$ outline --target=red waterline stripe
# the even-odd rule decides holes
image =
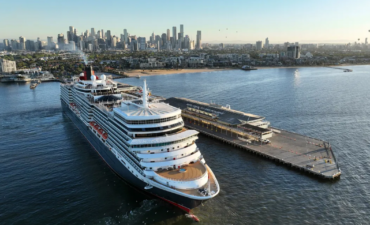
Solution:
[[[157,197],[175,206],[189,213],[190,213],[190,209],[176,203],[166,199],[157,195],[156,195]]]

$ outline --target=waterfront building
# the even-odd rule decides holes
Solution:
[[[10,73],[17,70],[16,67],[16,63],[17,62],[4,59],[0,59],[0,73]]]
[[[256,44],[256,50],[261,50],[262,48],[262,41],[257,41]]]
[[[294,59],[299,59],[300,57],[300,46],[296,45],[292,45],[294,46],[288,46],[287,49],[287,57]]]

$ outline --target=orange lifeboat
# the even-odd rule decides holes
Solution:
[[[103,134],[103,130],[100,128],[98,131],[98,132],[101,136]]]
[[[104,132],[103,137],[105,140],[108,138],[108,134],[106,133],[105,134]]]

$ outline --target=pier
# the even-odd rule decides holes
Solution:
[[[353,70],[344,68],[336,67],[328,67],[326,68],[336,69],[343,70],[343,72],[353,72]]]
[[[270,126],[269,122],[264,120],[265,118],[256,115],[245,113],[215,104],[208,104],[182,98],[170,98],[165,100],[169,104],[182,109],[182,116],[187,127],[196,130],[205,135],[214,138],[238,148],[296,169],[325,179],[334,179],[341,176],[341,171],[332,149],[330,143],[319,139],[305,136]]]

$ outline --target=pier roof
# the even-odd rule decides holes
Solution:
[[[222,122],[234,125],[243,124],[243,121],[248,121],[261,120],[265,118],[263,117],[248,113],[246,113],[230,109],[217,105],[213,104],[209,104],[188,99],[184,98],[170,98],[163,101],[173,106],[179,108],[183,110],[187,108],[193,108],[197,109],[217,115],[217,120],[221,121]]]

